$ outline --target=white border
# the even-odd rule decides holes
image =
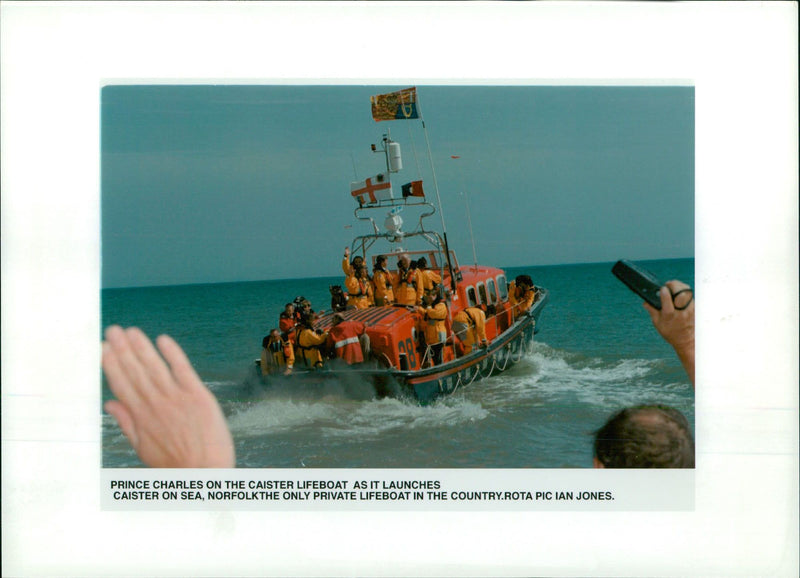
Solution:
[[[438,575],[796,575],[798,570],[797,307],[797,8],[795,3],[222,3],[2,3],[2,166],[3,540],[4,574],[13,575]],[[127,80],[273,81],[300,78],[342,83],[407,78],[419,83],[457,79],[480,83],[512,79],[574,79],[575,84],[686,78],[696,86],[698,360],[696,510],[690,513],[588,513],[514,512],[426,513],[104,512],[100,510],[99,367],[99,88],[105,82]]]

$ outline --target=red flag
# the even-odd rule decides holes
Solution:
[[[404,198],[409,196],[424,197],[424,193],[421,180],[416,180],[418,181],[413,181],[402,186],[402,195]]]
[[[365,181],[351,182],[351,195],[357,199],[360,205],[369,204],[375,204],[382,200],[393,199],[392,195],[391,182],[387,180],[383,174],[379,174],[374,177],[367,178]]]

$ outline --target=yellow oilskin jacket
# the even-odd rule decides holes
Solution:
[[[447,306],[443,301],[432,307],[424,308],[426,325],[425,328],[425,336],[427,345],[433,345],[439,343],[445,342],[447,337],[445,320],[448,316]]]
[[[485,329],[485,314],[481,309],[477,308],[469,307],[457,313],[453,318],[454,323],[462,323],[468,327],[464,338],[462,342],[467,353],[471,351],[476,343],[487,341]]]
[[[285,368],[292,369],[294,364],[295,358],[293,348],[290,342],[279,339],[269,339],[267,347],[262,349],[261,358],[261,365],[262,375],[266,375],[276,372]]]
[[[512,281],[509,285],[509,300],[512,306],[514,317],[516,317],[528,311],[534,303],[535,297],[535,292],[531,289],[525,288],[523,295],[519,298],[516,297],[516,284]]]
[[[348,306],[354,306],[358,309],[364,309],[369,307],[374,303],[374,299],[370,280],[356,278],[353,274],[345,279],[345,285],[348,292]]]
[[[408,271],[403,278],[398,278],[396,287],[394,291],[397,303],[404,305],[418,305],[421,301],[424,291],[424,283],[421,274],[419,270]]]
[[[429,269],[425,269],[421,271],[424,287],[424,291],[431,291],[435,285],[441,283],[441,275],[435,271]]]
[[[326,333],[319,335],[314,331],[308,328],[304,328],[300,330],[297,338],[298,348],[307,365],[312,366],[321,366],[324,362],[319,348],[326,343],[328,334]]]
[[[376,269],[373,273],[373,283],[375,287],[374,299],[376,305],[390,305],[395,302],[394,290],[393,292],[394,278],[390,272],[380,269]]]

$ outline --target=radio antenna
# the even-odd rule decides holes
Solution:
[[[352,154],[352,150],[350,154],[354,172],[354,180],[358,180],[358,176],[356,168],[356,165],[353,153]]]
[[[475,241],[473,231],[470,212],[469,204],[468,199],[468,195],[462,191],[461,194],[464,197],[468,222],[468,224],[472,245],[474,264],[474,271],[477,272],[478,268],[478,262],[477,258]]]

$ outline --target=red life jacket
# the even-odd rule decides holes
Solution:
[[[329,339],[332,343],[336,356],[343,359],[347,364],[362,363],[364,359],[359,337],[365,330],[365,325],[361,322],[352,320],[348,320],[340,323],[332,328],[329,332]]]
[[[288,337],[292,342],[295,339],[294,330],[296,322],[293,316],[289,316],[284,312],[282,312],[279,317],[279,328],[280,332]]]

